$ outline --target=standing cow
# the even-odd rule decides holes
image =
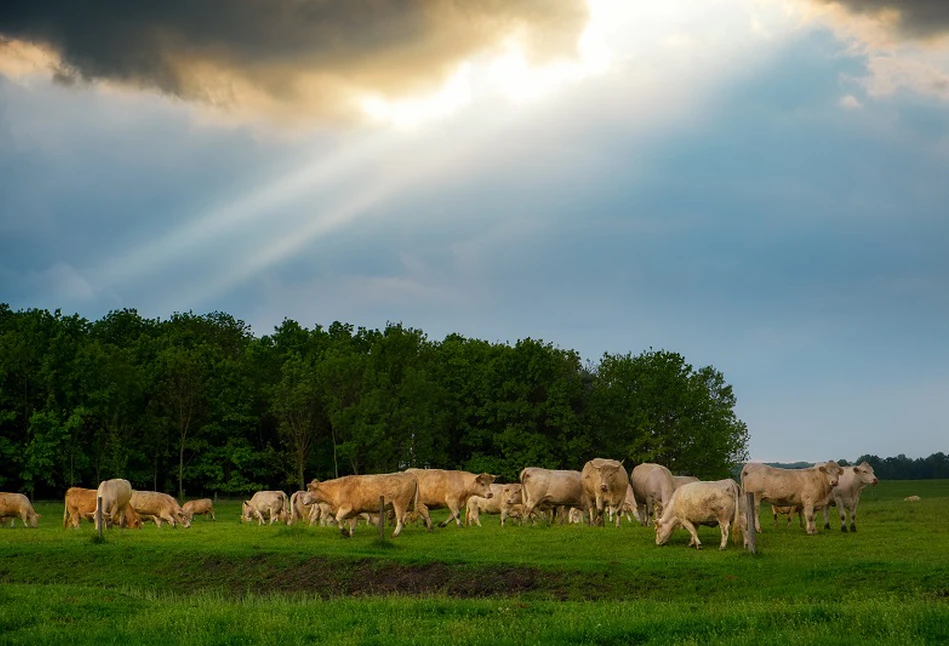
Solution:
[[[552,470],[536,467],[525,467],[520,474],[520,481],[522,485],[522,494],[524,502],[524,518],[530,518],[535,512],[550,510],[559,506],[583,508],[583,489],[581,472],[573,470]]]
[[[583,491],[582,508],[585,512],[591,525],[604,525],[603,517],[604,511],[608,512],[611,518],[615,515],[615,526],[620,527],[620,512],[626,500],[629,485],[626,471],[621,462],[610,459],[596,458],[586,463],[581,472],[581,482]]]
[[[97,498],[96,513],[96,530],[101,532],[103,522],[106,527],[113,527],[116,523],[121,527],[126,527],[126,510],[129,505],[132,493],[131,485],[128,480],[117,478],[103,481],[99,484],[96,494]]]
[[[36,529],[40,515],[36,513],[30,501],[26,495],[19,493],[14,493],[0,492],[0,525],[5,526],[7,519],[11,519],[10,527],[15,526],[16,519],[20,519],[24,527]]]
[[[287,525],[306,520],[310,527],[318,520],[320,512],[320,505],[305,505],[304,500],[307,490],[300,490],[293,493],[290,498],[289,503],[290,512],[287,521]]]
[[[749,463],[744,466],[741,473],[742,491],[754,494],[754,507],[753,511],[756,532],[760,533],[759,506],[762,501],[781,506],[801,505],[805,518],[808,535],[816,534],[815,510],[827,505],[832,491],[837,484],[842,471],[836,462],[831,461],[803,469],[785,469],[773,467],[760,463]]]
[[[879,482],[870,463],[863,462],[856,466],[843,467],[843,472],[839,478],[837,484],[833,489],[829,503],[824,509],[825,529],[830,529],[829,518],[829,507],[834,506],[838,508],[841,521],[841,532],[847,532],[847,526],[846,521],[848,512],[850,516],[850,532],[856,532],[855,520],[861,491],[866,487],[875,485]]]
[[[669,539],[676,527],[684,527],[691,536],[689,546],[698,549],[703,549],[696,530],[696,525],[719,525],[721,532],[720,550],[726,549],[729,531],[733,526],[737,536],[741,528],[740,507],[740,490],[738,485],[732,478],[711,482],[689,482],[676,489],[664,508],[662,514],[656,523],[656,545],[664,545]]]
[[[419,488],[418,479],[412,473],[401,473],[346,476],[321,482],[315,479],[309,483],[303,500],[306,505],[325,504],[335,512],[335,518],[344,536],[352,537],[354,527],[344,522],[348,519],[357,518],[363,513],[372,513],[380,511],[380,497],[386,509],[392,509],[395,517],[395,528],[392,534],[393,539],[399,535],[404,524],[406,512],[419,506]]]
[[[417,478],[419,487],[419,503],[417,508],[429,531],[433,530],[428,510],[438,508],[448,508],[450,517],[440,523],[438,527],[444,527],[453,520],[461,528],[460,510],[465,508],[470,497],[475,495],[489,499],[493,497],[491,486],[495,477],[487,473],[476,474],[465,471],[434,469],[421,469],[409,468],[404,472],[413,474]]]
[[[671,471],[663,465],[652,463],[642,463],[633,468],[630,479],[638,506],[641,524],[646,525],[654,518],[658,519],[675,490],[675,482]]]

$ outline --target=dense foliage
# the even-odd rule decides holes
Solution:
[[[713,367],[695,369],[675,352],[649,350],[639,355],[604,355],[598,365],[585,365],[578,354],[529,337],[509,346],[452,334],[435,343],[421,331],[390,323],[384,330],[368,330],[337,322],[309,329],[287,319],[269,335],[256,338],[245,323],[225,313],[176,313],[166,320],[146,319],[133,310],[113,311],[98,321],[36,309],[16,311],[0,303],[0,489],[59,496],[70,485],[90,486],[107,477],[126,477],[137,487],[187,494],[235,494],[261,488],[300,486],[310,478],[399,470],[411,466],[486,470],[512,480],[525,465],[577,469],[595,455],[626,460],[627,465],[649,460],[664,462],[676,471],[706,478],[722,477],[747,457],[748,428],[734,414],[735,394]]]

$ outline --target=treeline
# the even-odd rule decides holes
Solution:
[[[853,462],[843,459],[835,460],[840,466],[853,466],[866,462],[872,466],[875,474],[879,479],[894,480],[939,479],[949,479],[949,456],[941,452],[937,452],[925,458],[912,459],[902,454],[895,457],[881,458],[877,456],[868,454],[862,455]],[[792,463],[769,462],[765,464],[776,467],[790,469],[802,469],[814,466],[813,462],[800,461]],[[734,474],[738,477],[739,471]]]
[[[925,458],[912,459],[902,454],[895,457],[880,458],[874,455],[862,455],[852,464],[859,464],[866,461],[873,467],[875,475],[882,480],[949,479],[949,456],[942,452],[937,452]]]
[[[649,350],[640,354],[604,355],[597,364],[584,364],[578,354],[529,337],[509,346],[452,334],[433,342],[423,332],[393,323],[378,331],[337,322],[309,329],[287,319],[269,335],[256,338],[246,324],[225,313],[176,313],[166,320],[142,318],[135,310],[116,310],[96,321],[39,309],[15,311],[0,303],[0,489],[56,497],[71,485],[93,486],[106,477],[126,477],[137,487],[190,495],[234,495],[258,489],[300,486],[311,478],[394,471],[413,466],[484,470],[514,480],[523,466],[577,469],[594,456],[661,462],[676,471],[706,478],[723,477],[747,457],[748,429],[735,415],[735,395],[721,373],[709,366],[695,369],[675,352]]]

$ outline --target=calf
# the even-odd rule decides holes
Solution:
[[[704,524],[712,526],[719,525],[721,532],[720,550],[726,548],[730,528],[734,527],[736,534],[741,530],[740,507],[740,490],[738,485],[732,478],[711,482],[695,482],[687,483],[676,489],[664,508],[661,516],[656,523],[656,543],[659,547],[668,541],[676,527],[684,527],[691,535],[689,546],[698,549],[703,549],[695,526]]]
[[[504,491],[505,485],[491,483],[490,487],[491,497],[488,498],[477,495],[469,497],[466,505],[465,526],[470,526],[475,523],[481,528],[480,513],[494,514],[501,514],[502,507],[504,500]]]
[[[6,519],[11,519],[10,527],[15,526],[15,520],[20,519],[24,527],[36,529],[40,515],[36,513],[30,501],[26,495],[19,493],[14,493],[0,492],[0,523],[6,524]]]

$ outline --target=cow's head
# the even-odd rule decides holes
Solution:
[[[320,491],[320,481],[317,479],[313,479],[307,486],[306,490],[303,494],[301,499],[304,505],[310,505],[319,503],[324,501]]]
[[[252,511],[250,506],[249,501],[242,501],[242,509],[241,522],[249,522],[252,518]]]
[[[38,524],[38,520],[41,515],[34,512],[27,516],[26,526],[30,528],[37,528]]]
[[[654,523],[655,531],[655,540],[657,547],[667,543],[675,529],[680,525],[675,515],[661,519],[658,515]]]
[[[832,487],[836,486],[844,470],[834,461],[832,460],[827,462],[823,463],[818,466],[818,469],[826,475],[828,479],[828,484]]]
[[[519,484],[510,484],[504,486],[502,490],[502,504],[509,505],[513,505],[522,504],[523,500],[522,493],[524,488]]]
[[[192,522],[193,514],[192,512],[182,509],[176,513],[176,520],[182,527],[186,528],[190,528]]]
[[[491,490],[490,485],[494,482],[495,476],[488,473],[482,473],[475,477],[475,489],[474,494],[487,499],[493,498],[493,494]]]
[[[878,480],[871,465],[865,461],[859,465],[852,467],[855,475],[860,483],[864,486],[870,486],[878,484]]]

